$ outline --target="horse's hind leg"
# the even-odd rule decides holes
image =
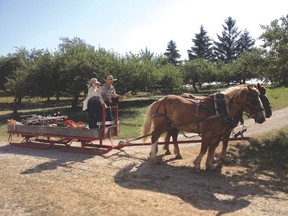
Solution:
[[[175,129],[177,128],[173,129],[172,134],[173,141],[174,145],[174,150],[175,158],[178,159],[182,159],[182,155],[181,157],[179,146],[177,140],[178,135],[179,131],[179,129]]]
[[[158,150],[158,140],[160,136],[160,134],[158,133],[152,133],[151,142],[152,143],[151,146],[150,158],[152,162],[152,163],[156,163],[157,162],[157,158],[156,158]]]
[[[171,155],[170,148],[169,150],[169,145],[171,134],[171,130],[168,130],[165,138],[165,143],[163,147],[164,150],[166,150],[165,153],[165,155]]]

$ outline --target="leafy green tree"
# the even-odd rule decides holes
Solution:
[[[54,58],[48,50],[41,50],[37,59],[34,63],[32,67],[28,77],[30,86],[29,88],[30,90],[30,96],[33,96],[46,97],[48,102],[50,99],[50,97],[54,96],[56,91],[56,87],[58,82],[58,78],[56,80],[54,74],[58,72],[55,68]]]
[[[175,42],[172,40],[168,42],[167,48],[165,54],[164,52],[164,56],[166,56],[169,62],[170,63],[176,65],[180,64],[179,63],[178,59],[182,56],[179,54],[179,50],[177,50],[176,42]]]
[[[61,61],[60,66],[60,81],[62,85],[62,89],[64,88],[66,93],[73,98],[72,104],[72,108],[75,108],[78,102],[79,97],[81,92],[85,89],[85,85],[91,75],[94,71],[96,67],[92,64],[96,62],[96,56],[94,51],[94,47],[87,45],[84,41],[79,38],[74,38],[71,40],[68,38],[61,38],[62,42],[59,46],[60,50],[57,57]]]
[[[221,61],[216,64],[217,75],[217,79],[215,79],[219,82],[226,83],[226,84],[228,87],[235,78],[235,71],[236,71],[235,67],[235,63],[231,62],[232,63],[226,63],[222,61]]]
[[[155,54],[147,49],[147,48],[146,46],[145,50],[143,50],[141,49],[139,53],[139,57],[140,59],[153,61],[155,58]]]
[[[191,47],[191,50],[187,50],[188,52],[188,56],[189,60],[192,60],[197,58],[201,58],[207,60],[212,60],[213,58],[213,51],[211,39],[207,36],[207,32],[205,31],[203,26],[201,24],[200,31],[198,34],[195,34],[195,38],[191,40],[194,44],[195,45]]]
[[[159,76],[157,86],[157,91],[158,89],[160,93],[169,94],[173,93],[174,94],[180,94],[179,89],[181,89],[183,84],[183,79],[180,67],[177,67],[173,65],[169,64],[158,69],[158,74]]]
[[[215,54],[218,61],[223,61],[226,63],[232,62],[236,60],[239,56],[240,54],[240,50],[239,37],[242,31],[238,31],[238,27],[236,25],[236,20],[234,20],[230,17],[229,17],[225,20],[225,24],[223,26],[222,24],[223,28],[222,34],[221,36],[217,34],[217,37],[219,41],[214,41],[215,48]]]
[[[270,25],[262,25],[261,27],[265,32],[259,37],[264,41],[262,47],[265,52],[266,67],[265,68],[265,74],[268,79],[276,85],[283,86],[288,86],[288,60],[287,62],[288,56],[288,15],[280,17],[280,19],[276,19],[271,22]]]
[[[4,56],[0,58],[0,88],[1,90],[5,90],[5,84],[7,81],[6,77],[11,77],[13,73],[14,72],[18,69],[16,68],[20,68],[22,64],[22,60],[19,55],[14,55],[10,54],[6,57],[4,57]]]
[[[202,84],[205,82],[211,82],[216,81],[216,69],[214,64],[203,59],[199,58],[200,59],[191,60],[182,65],[183,75],[184,81],[185,79],[185,84],[192,84],[193,88],[194,88],[195,92],[198,92],[198,85],[201,89]]]
[[[233,80],[237,81],[239,83],[246,83],[246,80],[253,78],[258,78],[262,79],[264,78],[260,76],[263,64],[263,58],[261,50],[257,49],[253,49],[252,51],[248,51],[242,52],[240,56],[236,62],[234,63],[235,69],[233,77]]]
[[[29,95],[29,82],[28,77],[31,66],[32,59],[29,53],[24,47],[18,49],[16,53],[10,56],[9,57],[8,62],[11,62],[7,65],[10,70],[6,78],[5,88],[5,90],[14,94],[14,106],[13,113],[15,114],[17,113],[18,105],[21,105],[22,98],[25,96]]]

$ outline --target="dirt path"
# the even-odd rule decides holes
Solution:
[[[181,145],[182,160],[174,160],[174,156],[160,156],[164,162],[160,165],[152,165],[147,158],[149,154],[149,147],[132,147],[121,150],[114,150],[103,156],[97,156],[63,152],[59,149],[43,150],[16,147],[9,145],[5,142],[0,143],[0,216],[21,215],[86,215],[111,215],[115,216],[136,215],[224,215],[286,215],[288,211],[288,177],[287,170],[274,166],[269,169],[264,169],[259,166],[254,167],[244,161],[247,156],[240,154],[242,149],[250,144],[246,142],[234,142],[230,144],[229,151],[233,157],[234,161],[222,167],[221,173],[202,171],[198,173],[193,170],[192,163],[199,151],[199,145]],[[265,122],[262,126],[256,125],[251,121],[245,122],[248,129],[246,135],[255,137],[263,133],[288,125],[288,108],[274,112],[272,117]],[[256,152],[253,157],[259,161],[260,165],[264,165],[263,159]],[[265,165],[271,163],[268,156]]]

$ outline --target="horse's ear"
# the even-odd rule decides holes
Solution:
[[[262,88],[261,87],[259,83],[257,85],[258,89]]]

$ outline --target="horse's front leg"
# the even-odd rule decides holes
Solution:
[[[209,141],[203,134],[201,146],[201,149],[197,157],[194,161],[194,167],[196,170],[200,170],[201,168],[201,164],[200,166],[203,157],[205,154],[207,150]]]
[[[226,162],[228,162],[229,161],[226,155],[227,151],[227,150],[229,139],[231,132],[232,131],[230,131],[226,132],[223,136],[222,147],[220,155],[217,157],[219,161]],[[215,162],[217,161],[216,159]]]
[[[217,138],[210,139],[209,150],[208,148],[208,153],[206,161],[206,169],[209,170],[215,170],[216,168],[214,164],[213,163],[215,152],[216,149],[219,144],[220,141],[222,136],[220,136]]]

